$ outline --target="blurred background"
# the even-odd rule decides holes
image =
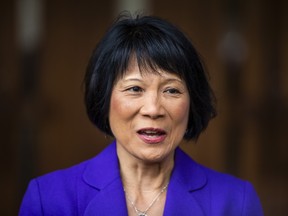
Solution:
[[[197,143],[183,143],[182,148],[199,162],[216,170],[229,173],[252,182],[260,197],[266,215],[288,215],[288,67],[288,1],[268,0],[150,0],[85,0],[81,1],[71,0],[1,0],[0,5],[0,86],[0,167],[1,171],[0,182],[0,215],[16,215],[24,192],[30,179],[48,172],[70,166],[94,156],[112,140],[106,138],[90,123],[86,115],[83,100],[83,88],[82,83],[87,63],[93,49],[117,15],[121,10],[141,11],[167,19],[181,28],[190,37],[203,59],[209,72],[212,86],[218,99],[218,116],[210,124]]]

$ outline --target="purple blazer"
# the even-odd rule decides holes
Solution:
[[[127,211],[124,191],[120,175],[115,142],[114,142],[98,155],[91,159],[80,164],[64,170],[60,170],[37,178],[31,181],[22,202],[19,215],[24,216],[42,215],[49,216],[79,215],[92,216],[102,216],[115,215],[123,216],[128,215]],[[263,214],[259,199],[253,187],[249,182],[241,180],[229,175],[216,172],[196,163],[186,154],[178,148],[175,155],[175,164],[167,191],[167,195],[164,212],[164,216],[262,216]]]

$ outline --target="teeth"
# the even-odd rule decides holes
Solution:
[[[140,132],[140,133],[153,136],[154,135],[159,135],[163,134],[163,132],[155,130],[143,130],[141,131]]]
[[[151,133],[143,133],[146,134],[148,136],[159,136],[161,134]]]
[[[157,134],[159,132],[153,131],[146,131],[143,133],[152,134]]]

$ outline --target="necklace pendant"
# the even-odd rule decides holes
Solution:
[[[137,216],[149,216],[145,213],[143,212],[141,212],[137,214],[139,215]]]

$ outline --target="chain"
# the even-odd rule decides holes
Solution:
[[[164,186],[161,190],[154,198],[149,205],[144,211],[139,210],[136,206],[134,202],[127,196],[128,201],[130,202],[138,216],[147,216],[147,213],[154,204],[159,198],[163,192],[167,189],[168,185],[168,184]],[[127,192],[124,189],[125,193]]]

